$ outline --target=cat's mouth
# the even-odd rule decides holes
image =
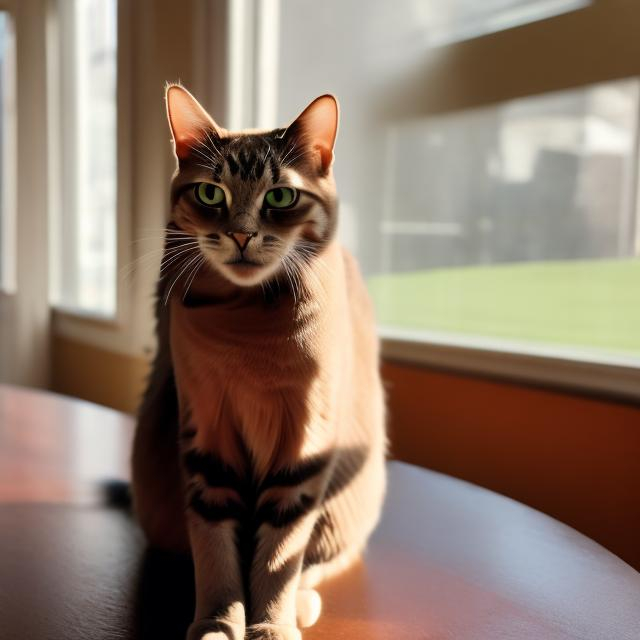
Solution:
[[[252,260],[241,255],[239,258],[218,263],[218,266],[224,276],[233,283],[239,286],[254,286],[261,283],[273,274],[278,264],[277,262],[273,261],[268,262]]]
[[[236,260],[225,262],[226,265],[238,268],[243,268],[254,267],[252,268],[263,266],[259,263],[249,260],[243,257]]]
[[[260,263],[250,260],[244,257],[240,257],[239,259],[225,262],[225,266],[236,276],[243,278],[248,278],[254,276],[264,265]]]

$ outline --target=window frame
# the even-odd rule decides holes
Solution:
[[[133,170],[133,109],[132,100],[133,66],[132,35],[131,26],[134,9],[126,0],[118,0],[117,14],[116,113],[117,150],[116,155],[116,297],[114,314],[105,315],[97,311],[79,309],[51,302],[53,335],[87,343],[106,350],[127,354],[133,351],[143,351],[142,343],[150,341],[133,328],[135,310],[133,302],[133,296],[138,284],[135,276],[126,284],[121,276],[124,268],[134,260],[133,235],[134,223],[132,174]],[[63,156],[63,148],[59,141],[60,129],[57,125],[61,120],[57,110],[64,104],[60,69],[54,65],[48,69],[49,91],[53,112],[49,134],[53,174],[50,190],[52,217],[59,220],[63,218],[54,210],[64,206],[60,190],[62,176],[55,166]],[[61,60],[61,39],[55,6],[56,0],[49,0],[49,44],[52,60]]]
[[[555,346],[540,346],[504,340],[492,340],[488,338],[466,338],[445,334],[403,331],[380,328],[379,333],[381,340],[381,355],[384,360],[414,366],[422,366],[436,370],[511,383],[569,392],[600,398],[606,398],[635,403],[640,402],[640,368],[632,358],[594,358],[592,353]]]

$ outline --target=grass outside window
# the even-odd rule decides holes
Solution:
[[[541,262],[435,269],[370,277],[368,284],[376,306],[378,325],[403,329],[437,331],[472,336],[485,336],[548,345],[588,348],[601,353],[622,354],[640,359],[640,259],[629,259]]]

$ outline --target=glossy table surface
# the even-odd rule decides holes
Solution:
[[[321,588],[325,609],[318,624],[304,633],[305,640],[569,640],[640,640],[640,574],[595,543],[566,526],[509,499],[452,478],[399,463],[389,463],[389,490],[383,519],[361,564]],[[0,639],[5,640],[181,639],[194,607],[190,560],[148,550],[128,511],[107,504],[101,489],[107,479],[126,479],[133,424],[131,418],[105,408],[51,394],[0,386]]]

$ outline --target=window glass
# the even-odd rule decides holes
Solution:
[[[385,183],[385,205],[380,226],[382,247],[379,273],[369,279],[382,324],[395,327],[456,332],[620,350],[640,354],[640,286],[640,262],[637,258],[637,216],[633,199],[639,84],[635,79],[508,102],[497,106],[451,115],[400,123],[389,128],[386,153],[393,161]]]
[[[60,157],[61,204],[52,221],[52,235],[55,245],[52,249],[54,259],[52,284],[54,304],[70,309],[109,316],[115,314],[116,294],[116,94],[117,0],[61,0],[59,4],[60,18],[60,116],[61,122]]]

